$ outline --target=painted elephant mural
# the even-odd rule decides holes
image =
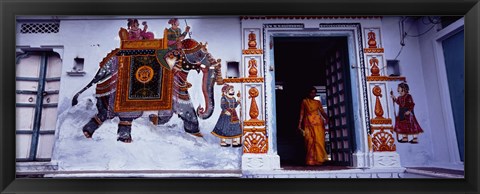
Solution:
[[[192,39],[181,40],[182,49],[176,49],[168,48],[166,38],[167,29],[165,29],[163,39],[143,40],[128,40],[128,32],[121,27],[119,34],[121,39],[121,46],[108,54],[102,61],[99,69],[90,83],[76,94],[72,100],[72,106],[77,105],[79,95],[96,83],[96,105],[98,112],[83,128],[83,133],[89,139],[102,124],[105,120],[119,117],[120,121],[118,125],[118,140],[126,143],[131,142],[131,124],[133,120],[142,116],[144,111],[158,110],[158,115],[153,114],[149,115],[150,120],[155,124],[159,125],[167,123],[175,113],[180,117],[184,124],[185,132],[201,137],[199,127],[198,118],[207,119],[212,115],[214,107],[214,88],[215,82],[219,85],[223,84],[220,68],[221,68],[220,59],[214,59],[207,49],[207,44],[200,43]],[[193,85],[186,80],[191,69],[203,73],[202,90],[205,101],[205,107],[199,107],[195,110],[187,90]]]

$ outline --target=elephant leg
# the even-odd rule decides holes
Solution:
[[[198,119],[194,109],[191,103],[189,104],[181,104],[178,111],[179,111],[178,116],[183,120],[184,124],[184,128],[185,132],[198,136],[202,136],[200,133]]]
[[[125,143],[129,143],[132,141],[131,132],[131,127],[133,119],[128,119],[120,118],[120,121],[118,125],[118,129],[117,133],[118,137],[117,136],[117,141],[121,141]]]
[[[92,138],[93,134],[99,127],[103,122],[96,114],[95,117],[90,120],[83,128],[83,133],[86,138]]]
[[[155,125],[162,125],[166,123],[170,120],[173,115],[173,111],[171,110],[161,110],[163,111],[158,111],[158,115],[153,114],[149,115],[150,121]]]
[[[97,102],[96,104],[98,112],[83,128],[82,130],[86,138],[92,138],[92,137],[94,133],[107,118],[107,109],[103,101],[102,102],[103,98],[97,98]]]

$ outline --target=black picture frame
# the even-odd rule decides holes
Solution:
[[[480,83],[478,79],[480,22],[480,6],[478,0],[338,0],[266,0],[255,2],[251,0],[233,0],[229,1],[215,0],[196,1],[192,0],[161,1],[155,0],[64,0],[60,1],[44,0],[0,0],[0,44],[0,108],[1,112],[0,121],[0,193],[7,193],[203,193],[345,193],[479,193],[479,141],[478,124],[479,108],[477,100]],[[465,179],[231,179],[227,178],[183,179],[176,178],[160,179],[122,179],[114,178],[50,179],[46,178],[36,179],[15,179],[15,34],[15,17],[21,15],[434,15],[465,15],[465,89],[466,96],[465,159]]]

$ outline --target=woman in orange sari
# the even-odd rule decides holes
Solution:
[[[312,87],[307,98],[302,101],[300,115],[300,120],[298,125],[298,129],[301,130],[304,136],[307,154],[306,157],[306,165],[322,165],[327,159],[327,155],[325,147],[325,129],[322,115],[325,120],[328,124],[328,117],[323,109],[321,101],[313,99],[316,95],[316,89]]]

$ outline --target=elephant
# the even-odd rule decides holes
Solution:
[[[119,75],[119,66],[122,66],[121,57],[125,56],[129,56],[134,60],[138,60],[150,65],[156,72],[158,66],[155,57],[169,65],[168,68],[162,68],[166,71],[170,71],[171,75],[171,103],[171,107],[163,110],[158,110],[158,115],[152,114],[148,116],[151,122],[156,125],[161,125],[167,123],[172,117],[175,112],[184,124],[184,131],[195,136],[202,137],[199,128],[198,118],[207,119],[212,115],[214,107],[214,86],[216,82],[218,86],[223,84],[221,73],[221,60],[213,58],[207,49],[207,43],[203,44],[190,38],[182,41],[183,49],[167,49],[169,48],[137,50],[116,49],[109,53],[100,64],[100,67],[91,81],[72,98],[72,106],[76,106],[80,94],[95,84],[96,84],[96,105],[98,112],[88,123],[84,125],[82,131],[87,138],[91,138],[94,133],[102,124],[105,120],[119,117],[120,121],[118,125],[117,140],[126,143],[132,142],[131,131],[132,120],[142,117],[144,110],[130,111],[115,111],[115,101],[119,100],[117,95],[118,89],[118,85],[125,82]],[[188,89],[193,85],[187,81],[188,74],[192,70],[196,70],[198,73],[203,72],[202,85],[202,90],[205,101],[205,107],[198,106],[196,111],[191,101]],[[137,79],[146,81],[151,78],[150,74],[155,72],[146,70],[137,74]],[[149,95],[148,92],[138,90],[140,95]],[[159,87],[155,85],[151,87]]]

